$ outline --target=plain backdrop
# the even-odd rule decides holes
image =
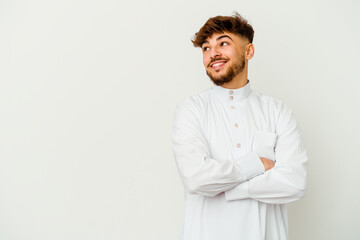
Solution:
[[[190,39],[209,17],[232,14],[236,10],[252,24],[255,30],[255,57],[250,61],[249,78],[253,89],[281,100],[292,108],[300,127],[309,158],[308,187],[305,198],[288,205],[290,240],[317,240],[360,239],[360,186],[359,167],[360,75],[359,71],[360,33],[359,1],[284,1],[169,1],[63,0],[59,1],[37,0],[0,0],[0,235],[0,240],[89,240],[106,239],[138,240],[143,239],[166,240],[179,239],[184,206],[183,187],[178,175],[171,146],[171,130],[174,110],[177,103],[212,86],[205,72],[202,62],[201,50],[193,47]]]

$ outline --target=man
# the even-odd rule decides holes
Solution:
[[[302,144],[300,132],[291,110],[279,100],[261,94],[252,90],[247,76],[248,70],[248,62],[254,55],[253,35],[255,30],[237,13],[233,16],[219,16],[209,19],[192,40],[195,47],[201,47],[203,52],[203,62],[207,74],[214,83],[212,87],[195,96],[190,97],[178,104],[175,112],[172,136],[174,153],[177,165],[185,190],[185,214],[183,223],[182,240],[285,240],[288,234],[286,203],[294,201],[303,197],[306,185],[307,154]]]

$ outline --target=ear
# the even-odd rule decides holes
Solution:
[[[248,43],[246,47],[246,59],[249,60],[254,56],[255,48],[254,50],[254,45],[252,43]]]

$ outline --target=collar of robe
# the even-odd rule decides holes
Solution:
[[[244,86],[240,88],[236,89],[230,89],[215,85],[212,87],[212,91],[214,95],[223,100],[229,101],[240,100],[244,99],[244,98],[248,97],[251,92],[251,89],[249,80],[248,79],[248,83]]]

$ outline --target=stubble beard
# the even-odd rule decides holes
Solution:
[[[226,83],[230,82],[230,81],[244,70],[245,65],[245,61],[243,58],[240,63],[229,66],[227,71],[222,75],[216,77],[213,75],[207,69],[206,72],[207,74],[214,84],[221,86]]]

